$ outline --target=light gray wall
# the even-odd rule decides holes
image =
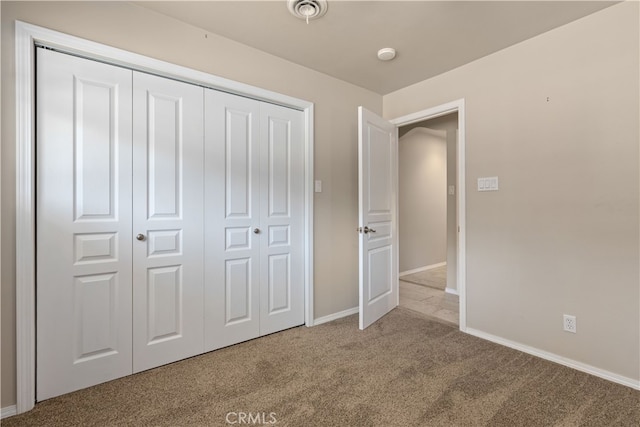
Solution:
[[[446,261],[447,257],[447,197],[446,193],[447,179],[447,150],[446,131],[433,130],[422,127],[416,127],[399,138],[398,158],[399,164],[399,266],[400,272],[421,268]]]
[[[382,97],[372,92],[210,33],[127,2],[13,2],[1,1],[2,23],[2,143],[0,147],[2,159],[2,263],[1,407],[15,404],[15,175],[14,20],[20,20],[238,81],[314,102],[315,106],[315,179],[323,180],[323,193],[315,193],[314,208],[315,317],[321,317],[358,306],[358,235],[354,231],[357,224],[357,106],[362,105],[373,112],[382,113]]]
[[[640,263],[639,238],[640,106],[639,3],[624,2],[441,75],[384,96],[384,116],[392,119],[461,98],[466,100],[466,212],[467,262],[466,267],[467,327],[551,353],[636,381],[640,381]],[[500,176],[500,192],[476,192],[477,177]],[[562,331],[562,314],[577,315],[577,334]]]

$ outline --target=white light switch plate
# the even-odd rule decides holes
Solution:
[[[320,180],[315,180],[315,192],[317,193],[321,193],[322,191],[322,181]]]
[[[486,177],[478,178],[477,183],[478,181],[478,191],[499,191],[499,181],[497,176],[495,177]]]

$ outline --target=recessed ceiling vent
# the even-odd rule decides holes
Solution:
[[[300,19],[305,19],[308,25],[310,20],[318,19],[326,14],[328,6],[326,0],[287,0],[288,8],[291,14]]]

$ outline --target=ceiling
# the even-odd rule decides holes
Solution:
[[[437,75],[607,7],[616,3],[608,1],[358,1],[328,0],[328,11],[325,16],[308,24],[288,13],[286,0],[263,0],[258,1],[143,1],[136,4],[206,30],[381,94],[385,94]],[[394,47],[398,53],[394,61],[382,62],[377,59],[377,51],[384,47]]]

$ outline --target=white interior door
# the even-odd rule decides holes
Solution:
[[[260,228],[259,190],[260,168],[259,124],[259,102],[243,97],[206,89],[205,94],[205,276],[205,347],[207,351],[259,337],[259,303],[260,299],[259,276],[260,235],[254,232]]]
[[[133,371],[137,372],[204,352],[203,322],[203,137],[203,88],[193,85],[142,73],[133,72],[133,147],[133,233],[136,237],[133,242]]]
[[[397,127],[366,109],[358,107],[359,131],[358,151],[359,159],[359,317],[359,328],[364,329],[386,314],[398,305],[398,251],[397,226]]]
[[[304,130],[304,114],[300,111],[265,103],[260,103],[260,165],[260,265],[260,334],[265,335],[304,323]]]
[[[131,114],[132,71],[121,68],[39,48],[37,52],[37,150],[36,216],[37,238],[37,400],[42,400],[132,373],[131,256],[131,135],[132,131]]]

